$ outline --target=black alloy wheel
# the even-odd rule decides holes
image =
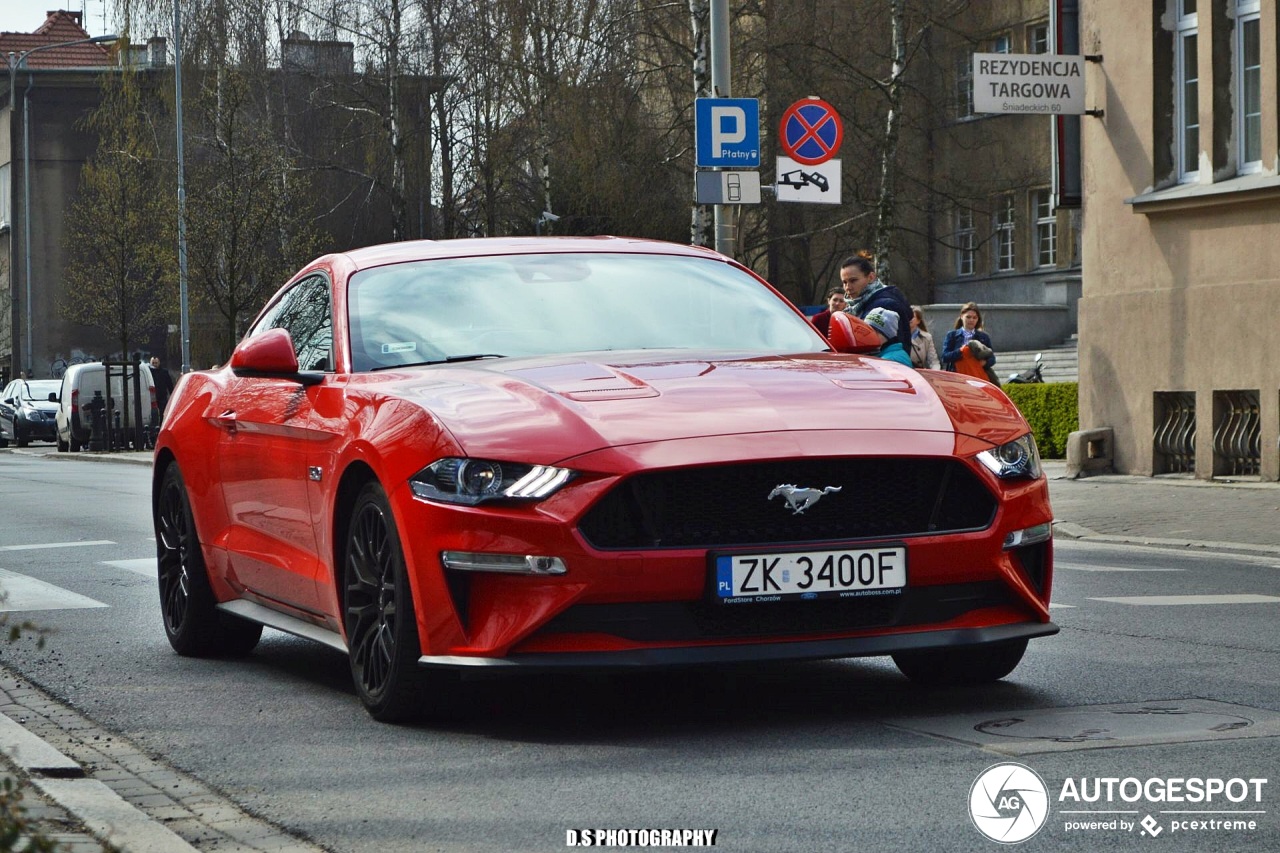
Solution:
[[[433,678],[417,666],[421,648],[402,548],[385,493],[377,482],[366,483],[355,500],[343,547],[344,585],[344,617],[353,681],[361,700],[372,717],[383,722],[398,722],[421,716],[433,710],[441,698],[442,679]]]
[[[197,657],[220,656],[236,657],[248,654],[258,644],[263,627],[215,609],[216,602],[209,583],[185,485],[177,464],[170,464],[163,476],[154,516],[157,547],[158,576],[161,607],[166,635],[172,647],[181,655]]]

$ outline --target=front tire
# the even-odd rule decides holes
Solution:
[[[248,654],[258,644],[263,627],[215,609],[216,602],[209,582],[185,484],[177,465],[172,463],[165,471],[156,504],[155,523],[161,608],[166,635],[173,649],[183,656],[202,657],[219,656],[236,657]]]
[[[912,681],[929,685],[955,685],[988,683],[1002,679],[1015,669],[1024,655],[1028,641],[1024,639],[973,647],[935,649],[894,654],[893,659],[900,671]]]
[[[438,711],[449,697],[447,680],[441,673],[429,673],[418,667],[421,645],[402,547],[385,492],[375,481],[363,486],[354,503],[343,546],[344,618],[352,677],[358,695],[371,717],[382,722],[400,722]]]

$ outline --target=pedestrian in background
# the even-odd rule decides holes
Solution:
[[[898,314],[897,339],[903,346],[904,351],[909,350],[911,309],[909,303],[901,291],[878,280],[871,254],[864,250],[843,260],[840,271],[842,287],[849,304],[846,311],[864,321],[874,308],[883,307]]]
[[[911,332],[911,342],[910,353],[912,365],[917,368],[940,369],[941,365],[932,336],[928,331],[922,310],[919,306],[911,305],[912,317],[910,324]]]
[[[983,329],[981,313],[976,303],[970,302],[962,306],[954,329],[948,332],[944,340],[941,358],[946,369],[989,380],[988,368],[994,368],[996,359],[991,339]],[[982,352],[982,357],[975,353],[974,348]],[[977,342],[978,347],[970,347],[972,342]]]
[[[830,318],[833,313],[844,311],[848,304],[842,289],[832,289],[828,295],[827,300],[827,308],[813,316],[812,321],[815,327],[825,336],[829,336]]]
[[[871,309],[864,321],[881,336],[883,343],[877,355],[881,358],[894,361],[908,367],[912,366],[910,357],[898,338],[898,315],[892,310],[882,307]]]
[[[173,388],[172,378],[167,369],[162,367],[159,358],[152,356],[149,365],[151,371],[153,384],[156,390],[157,406],[162,417]]]

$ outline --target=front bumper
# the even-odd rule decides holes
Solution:
[[[523,671],[582,669],[615,669],[818,660],[840,658],[878,656],[910,651],[955,647],[968,647],[1050,636],[1060,631],[1052,621],[862,637],[796,642],[778,642],[721,646],[666,647],[597,652],[547,653],[518,653],[503,657],[448,655],[423,655],[418,662],[423,667],[470,670],[479,668],[516,669]]]

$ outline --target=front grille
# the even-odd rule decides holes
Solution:
[[[908,458],[840,458],[763,462],[643,473],[619,483],[584,516],[578,528],[587,541],[598,549],[670,548],[710,548],[892,537],[982,529],[990,525],[997,507],[995,497],[967,467],[955,460]],[[781,496],[769,499],[770,492],[783,483],[809,488],[839,487],[799,514],[793,513]]]
[[[753,603],[729,605],[707,601],[574,605],[540,628],[538,635],[571,634],[603,634],[640,642],[666,642],[814,634],[838,634],[880,627],[921,625],[949,621],[973,609],[1011,605],[1016,600],[1006,586],[995,581],[964,584],[907,588],[902,594],[845,599],[826,599],[814,601]]]

